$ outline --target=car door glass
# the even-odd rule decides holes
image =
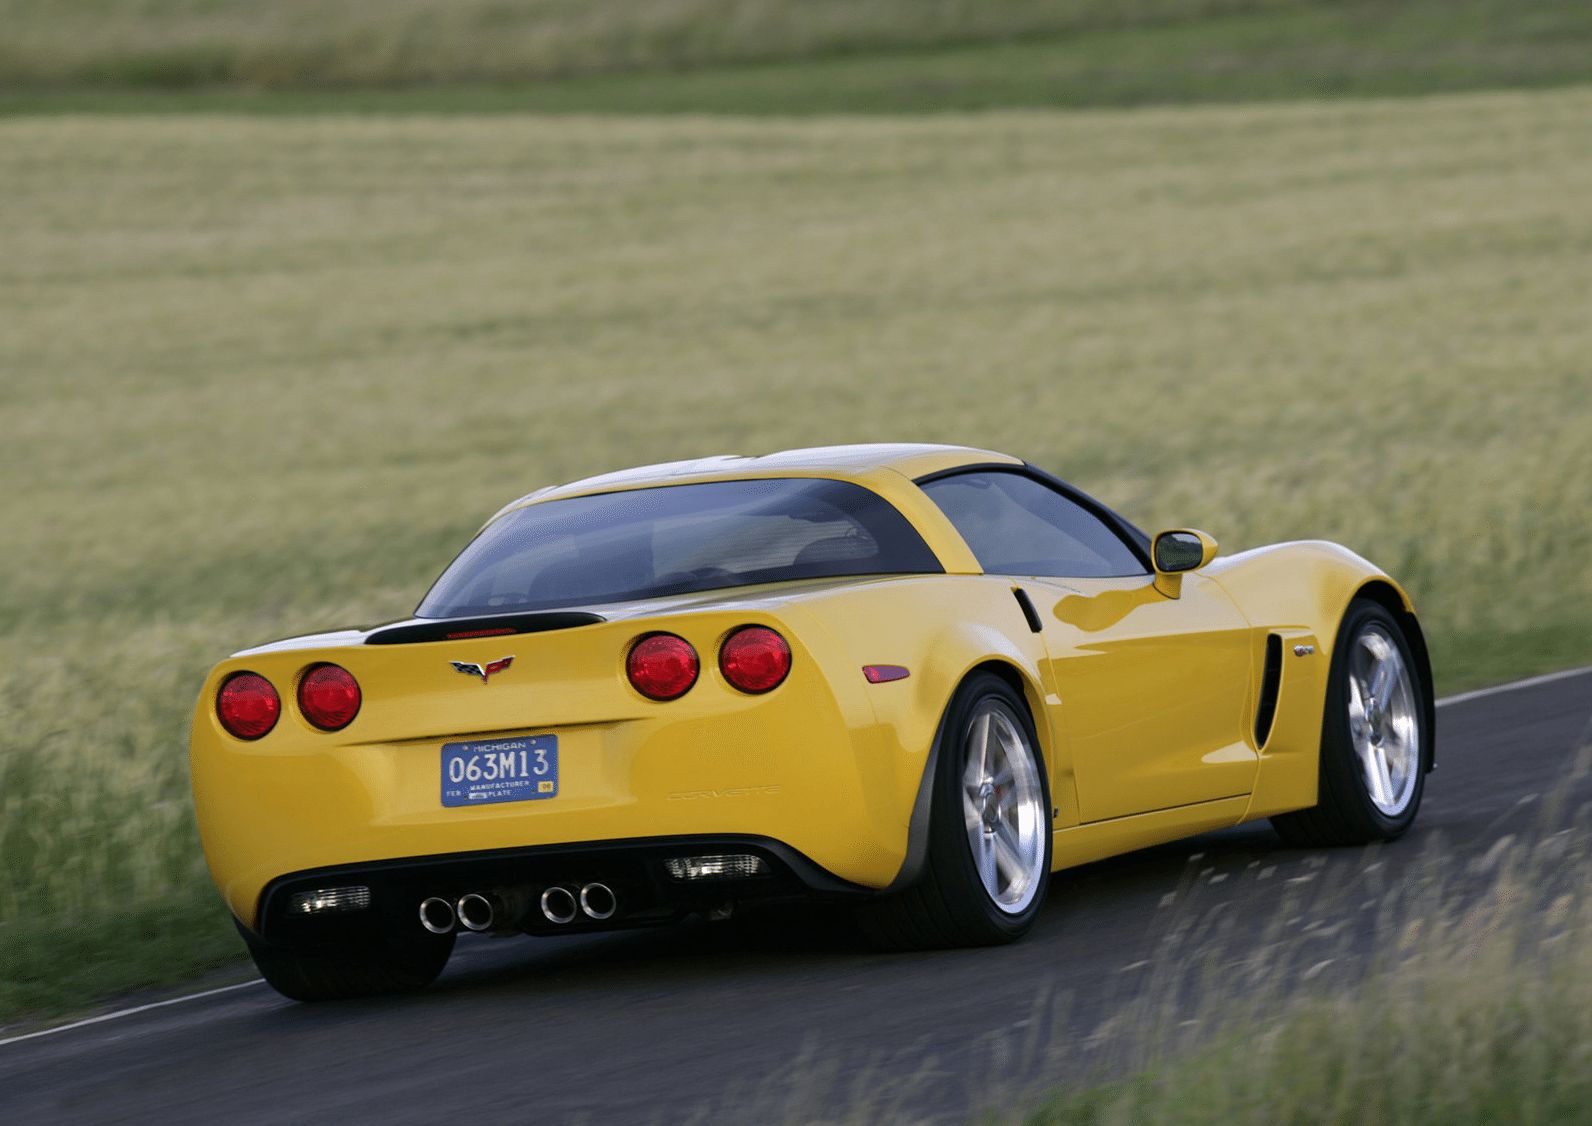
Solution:
[[[1123,539],[1100,517],[1046,484],[1020,473],[993,470],[963,473],[927,482],[920,486],[955,526],[986,573],[1067,577],[1104,577],[1145,574],[1147,569]]]

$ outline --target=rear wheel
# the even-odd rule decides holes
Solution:
[[[1033,726],[1022,699],[999,677],[982,673],[962,685],[945,714],[931,800],[928,853],[924,873],[904,892],[859,908],[859,923],[875,944],[896,950],[1003,944],[1018,939],[1030,929],[1040,909],[1049,877],[1051,846],[1048,785]]]
[[[1413,825],[1423,793],[1425,771],[1431,760],[1431,734],[1426,721],[1426,702],[1409,644],[1395,619],[1382,605],[1363,600],[1352,602],[1340,628],[1332,658],[1323,724],[1317,806],[1271,818],[1272,824],[1288,844],[1309,847],[1362,844],[1395,839]]]
[[[374,936],[364,941],[347,941],[333,945],[294,946],[269,943],[238,923],[238,928],[263,979],[280,993],[296,1001],[319,1001],[413,991],[429,985],[443,970],[454,946],[454,933],[439,935],[423,933],[400,940]]]

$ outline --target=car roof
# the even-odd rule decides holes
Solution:
[[[723,455],[650,465],[611,472],[537,490],[505,506],[497,515],[535,501],[667,484],[780,476],[811,476],[853,480],[885,468],[911,479],[964,465],[987,464],[1024,465],[1022,459],[992,451],[962,446],[920,443],[875,443],[792,449],[755,457]]]

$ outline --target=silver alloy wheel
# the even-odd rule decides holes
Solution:
[[[1404,812],[1414,795],[1420,767],[1420,729],[1411,677],[1398,645],[1383,627],[1373,622],[1357,635],[1348,656],[1349,730],[1370,800],[1383,815],[1394,818]]]
[[[966,729],[962,800],[967,837],[974,865],[985,890],[996,907],[1006,914],[1020,914],[1029,906],[1042,883],[1046,853],[1044,834],[1048,829],[1044,796],[1032,747],[1019,721],[1002,702],[989,697],[978,703]]]

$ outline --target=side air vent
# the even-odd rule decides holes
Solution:
[[[1265,662],[1255,728],[1255,744],[1258,749],[1264,747],[1268,738],[1274,721],[1279,691],[1282,666],[1282,638],[1276,634],[1269,634],[1267,640]]]
[[[599,623],[607,620],[596,613],[573,611],[496,615],[484,617],[414,620],[376,630],[365,639],[365,645],[416,643],[552,631]]]
[[[1042,621],[1030,597],[1021,587],[1013,589],[1014,595],[1021,609],[1028,626],[1032,632],[1037,633],[1042,632]]]

